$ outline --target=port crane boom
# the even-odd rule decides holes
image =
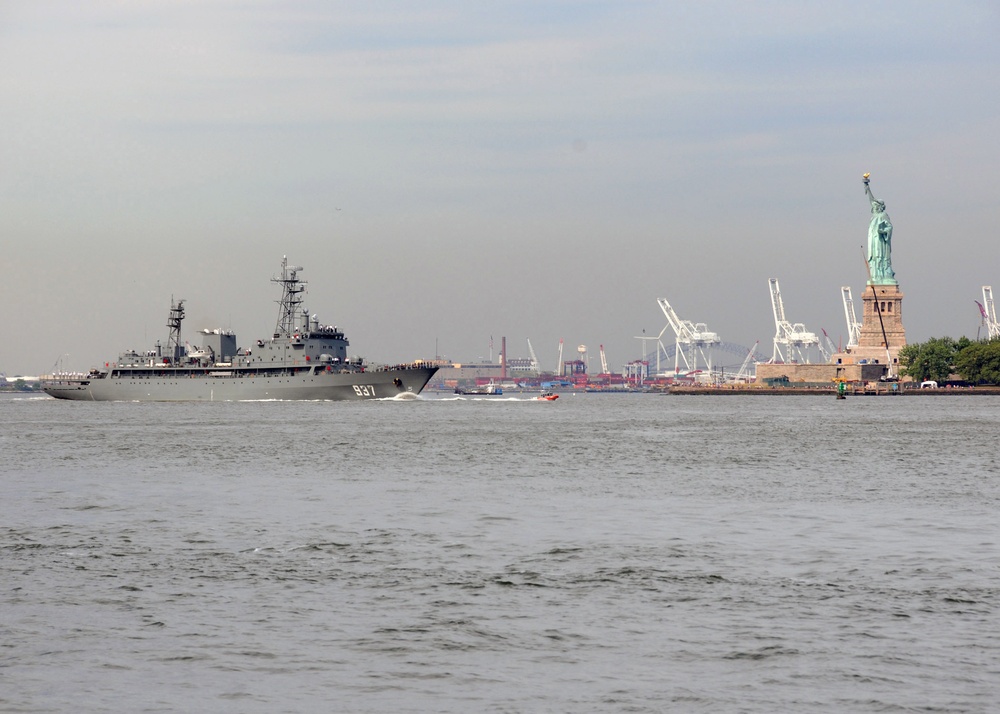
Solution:
[[[807,351],[809,347],[820,347],[820,341],[815,334],[807,331],[803,323],[791,323],[787,321],[777,278],[769,278],[769,285],[776,330],[773,345],[773,352],[771,363],[790,362],[802,362],[808,364],[809,360]],[[785,348],[784,354],[781,347]]]
[[[537,374],[541,373],[540,372],[540,364],[531,344],[530,339],[527,339],[527,345],[530,357],[532,370]]]
[[[824,328],[821,328],[822,334],[822,338],[819,344],[819,349],[825,361],[829,362],[834,354],[838,351],[836,346],[831,339]]]
[[[982,286],[983,299],[984,303],[980,307],[983,323],[987,330],[988,339],[994,339],[1000,337],[1000,324],[997,320],[991,286]]]
[[[860,337],[861,325],[857,320],[850,286],[842,286],[842,294],[848,331],[848,342],[846,347],[850,349],[858,346]]]
[[[711,360],[706,350],[721,342],[718,334],[708,330],[706,323],[693,323],[689,321],[680,319],[676,312],[667,300],[660,297],[657,302],[668,321],[668,325],[675,333],[676,339],[675,362],[675,374],[679,373],[680,360],[684,362],[686,369],[690,371],[698,371],[698,355],[702,357],[707,371],[711,373]]]
[[[754,344],[748,351],[747,355],[739,370],[733,379],[733,381],[744,381],[749,380],[750,377],[748,369],[753,359],[759,340],[754,342]]]
[[[665,354],[666,350],[660,340],[663,334],[666,330],[668,326],[665,326],[661,331],[657,337],[651,337],[644,334],[640,336],[635,336],[635,339],[642,340],[642,348],[644,359],[648,359],[647,344],[648,341],[655,341],[657,346],[656,353],[656,365],[655,369],[657,374],[661,373],[661,354]]]

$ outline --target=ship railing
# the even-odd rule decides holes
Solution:
[[[388,365],[381,364],[368,366],[368,371],[391,371],[425,369],[431,366],[420,362],[414,362],[412,363],[407,363]]]
[[[63,371],[45,375],[41,375],[38,379],[48,381],[72,381],[88,379],[90,378],[90,374],[83,372],[77,372]]]

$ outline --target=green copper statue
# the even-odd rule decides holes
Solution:
[[[886,212],[884,202],[877,200],[870,190],[869,181],[870,174],[866,173],[863,177],[866,194],[870,200],[872,216],[869,228],[867,256],[869,266],[870,278],[867,284],[876,285],[899,285],[895,279],[891,264],[891,247],[892,225]]]

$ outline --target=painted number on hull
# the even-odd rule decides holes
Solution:
[[[375,389],[373,385],[353,385],[354,390],[358,396],[365,397],[375,397]]]

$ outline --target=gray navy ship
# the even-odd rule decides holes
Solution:
[[[278,319],[271,339],[258,339],[249,347],[238,347],[235,333],[228,330],[200,330],[199,347],[191,347],[182,340],[184,300],[172,301],[168,322],[169,336],[165,346],[159,342],[145,354],[129,351],[120,354],[117,361],[86,373],[57,373],[41,377],[41,387],[47,394],[60,399],[104,401],[226,401],[249,400],[367,400],[419,394],[438,369],[423,363],[387,366],[366,364],[360,357],[347,357],[348,340],[338,327],[322,324],[301,305],[306,282],[298,277],[302,267],[290,267],[284,258],[280,278],[272,278],[282,289]]]

